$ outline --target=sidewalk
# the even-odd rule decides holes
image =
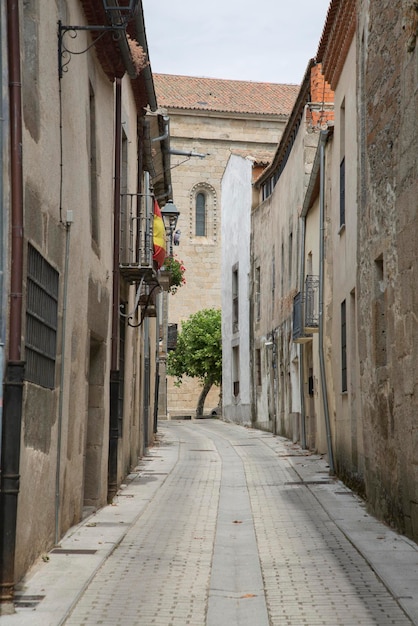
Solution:
[[[31,568],[26,577],[16,589],[16,614],[0,617],[0,626],[59,626],[63,623],[94,576],[109,556],[125,537],[129,529],[142,514],[177,462],[178,452],[178,443],[161,427],[157,443],[139,463],[134,472],[128,476],[111,505],[106,506],[69,530],[57,548],[45,555]],[[157,445],[163,441],[164,445]]]
[[[418,544],[392,530],[386,525],[367,513],[365,503],[340,481],[329,476],[326,461],[318,455],[307,454],[298,446],[281,437],[271,439],[271,446],[277,448],[279,456],[285,455],[293,468],[321,505],[324,510],[352,544],[365,559],[409,617],[414,625],[418,625]],[[318,483],[330,481],[326,486]]]
[[[159,442],[139,464],[116,496],[113,504],[105,507],[70,530],[60,543],[59,548],[51,551],[33,567],[16,591],[17,606],[15,615],[0,617],[0,626],[56,626],[63,624],[89,584],[110,555],[123,540],[129,530],[143,514],[178,462],[182,435],[182,425],[174,423],[159,426]],[[409,617],[412,623],[418,625],[418,545],[393,531],[367,514],[364,503],[339,481],[329,476],[326,462],[319,456],[308,453],[285,439],[265,433],[245,429],[246,442],[238,445],[248,446],[256,439],[277,455],[277,460],[291,470],[291,486],[301,484],[308,489],[327,515],[337,526],[369,564]],[[217,431],[232,433],[240,427],[218,422]],[[187,428],[193,428],[193,422],[188,422]],[[192,450],[192,452],[207,452],[207,450]],[[234,494],[225,492],[227,498]]]

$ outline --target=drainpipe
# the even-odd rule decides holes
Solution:
[[[149,322],[149,318],[145,316],[143,323],[143,395],[143,415],[144,453],[149,444],[149,412],[150,390],[150,343]],[[145,172],[144,181],[146,195],[145,202],[147,220],[146,218],[147,239],[151,241],[150,233],[151,235],[151,217],[153,213],[153,203],[149,192],[150,188],[150,176],[148,172]]]
[[[299,346],[299,368],[300,390],[301,414],[301,446],[304,450],[307,448],[306,437],[306,416],[305,405],[304,382],[304,355],[303,342]],[[304,290],[305,268],[305,250],[306,228],[306,215],[302,212],[301,219],[301,238],[300,261],[300,291],[302,294]]]
[[[71,226],[73,219],[72,211],[67,211],[66,230],[65,258],[64,267],[63,307],[62,316],[61,349],[60,385],[57,433],[57,448],[56,471],[55,500],[55,545],[58,544],[60,537],[60,503],[61,493],[60,489],[61,467],[62,441],[62,428],[64,401],[64,393],[66,357],[66,334],[67,312],[68,292],[69,270],[69,260],[70,242]]]
[[[150,383],[151,379],[150,374],[150,343],[149,322],[149,318],[145,317],[143,326],[144,336],[143,350],[144,354],[144,372],[143,403],[144,401],[143,409],[144,431],[144,454],[149,445],[150,441],[149,424],[149,413],[150,391]]]
[[[119,435],[118,422],[118,404],[120,377],[118,358],[119,344],[119,311],[120,285],[119,262],[120,232],[121,162],[121,113],[122,81],[118,77],[115,83],[115,158],[114,165],[115,169],[114,192],[114,231],[113,254],[113,277],[112,310],[111,359],[110,384],[110,403],[109,436],[108,481],[108,492],[107,499],[110,504],[117,491],[117,475]]]
[[[158,300],[156,323],[156,330],[155,353],[155,370],[154,393],[153,422],[153,432],[155,435],[158,431],[158,416],[159,394],[160,375],[159,366],[160,362],[159,355],[159,332],[161,321],[161,317],[162,291]]]
[[[22,124],[19,17],[19,0],[7,0],[7,35],[10,115],[10,166],[11,188],[11,265],[9,335],[8,362],[6,366],[4,389],[4,407],[2,425],[2,437],[1,498],[0,515],[2,530],[0,541],[0,591],[1,613],[13,612],[14,589],[17,509],[19,488],[19,477],[24,363],[21,358],[23,271],[23,179],[22,156]]]
[[[320,257],[319,261],[320,265],[319,284],[319,352],[322,396],[326,430],[329,470],[330,475],[334,475],[335,471],[332,444],[328,399],[327,385],[324,354],[324,332],[323,327],[324,323],[323,316],[324,284],[324,259],[325,237],[325,146],[327,141],[328,131],[321,131],[320,138]]]
[[[4,138],[8,128],[8,117],[7,108],[8,100],[4,91],[2,82],[2,87],[0,87],[0,120],[1,124],[0,129],[0,317],[0,381],[3,381],[4,359],[4,353],[6,330],[6,325],[5,321],[7,312],[5,285],[5,273],[8,244],[8,217],[7,213],[4,209],[7,203],[3,181],[6,169],[5,169],[3,153],[5,143]],[[7,52],[5,44],[7,40],[5,33],[5,9],[4,4],[0,4],[0,76],[3,76],[3,58],[6,58]],[[3,387],[0,383],[0,436],[1,438],[2,426]],[[1,444],[0,446],[0,468],[1,466]]]

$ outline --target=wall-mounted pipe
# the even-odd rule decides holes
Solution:
[[[324,350],[324,322],[323,318],[324,294],[324,274],[325,240],[325,147],[328,135],[328,131],[321,131],[319,147],[320,153],[320,232],[319,287],[319,353],[322,397],[327,440],[328,461],[330,474],[334,475],[335,471],[333,452],[328,400],[327,382],[325,365]]]
[[[302,342],[299,346],[299,369],[300,391],[301,413],[301,446],[304,450],[307,448],[306,433],[306,416],[305,403],[304,380],[304,345]],[[301,224],[300,274],[300,284],[299,289],[302,294],[304,291],[305,269],[305,250],[306,228],[306,215],[302,214],[300,218]]]
[[[152,139],[151,141],[154,142],[166,140],[169,136],[169,122],[170,118],[167,116],[163,116],[164,129],[164,133],[161,135]]]
[[[11,260],[8,353],[4,386],[4,402],[2,426],[1,481],[0,506],[0,526],[2,530],[0,538],[0,591],[1,613],[14,612],[13,604],[14,590],[17,510],[19,489],[20,448],[21,432],[24,367],[21,352],[23,279],[23,187],[22,146],[22,114],[20,49],[19,0],[7,0],[7,36],[10,122],[10,177],[11,207]]]
[[[122,81],[118,77],[115,82],[115,145],[114,168],[114,209],[113,274],[111,344],[110,399],[109,432],[108,483],[108,491],[107,498],[110,503],[117,492],[118,445],[119,441],[118,403],[120,382],[119,361],[119,334],[120,290],[119,256],[120,244],[120,219],[121,197],[121,160],[122,138]]]
[[[195,157],[204,158],[209,155],[192,151],[186,151],[174,149],[169,149],[169,154],[174,155],[186,156],[191,157]]]
[[[57,432],[57,446],[56,469],[55,498],[55,545],[58,544],[60,537],[60,527],[61,473],[62,437],[62,427],[64,404],[64,393],[66,362],[66,334],[67,312],[68,293],[70,240],[72,219],[72,211],[68,211],[66,225],[66,238],[65,249],[63,298],[62,317],[61,344],[60,388],[59,393],[59,402]]]
[[[8,231],[9,217],[5,208],[8,203],[6,196],[6,187],[4,181],[8,168],[3,154],[4,146],[8,144],[6,138],[9,126],[8,121],[9,117],[8,112],[8,97],[2,83],[0,90],[0,198],[0,381],[3,381],[5,346],[6,330],[7,300],[5,274],[7,263],[8,239]],[[5,3],[0,3],[0,76],[3,77],[5,68],[4,61],[7,61],[7,51],[6,47],[7,39],[6,34]],[[3,387],[0,383],[0,435],[1,437],[2,425]],[[1,465],[1,444],[0,446],[0,467]]]

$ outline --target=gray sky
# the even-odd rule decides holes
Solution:
[[[279,83],[300,83],[310,58],[315,56],[323,28],[330,0],[211,0],[204,2],[197,0],[143,0],[144,17],[152,71],[158,73]]]

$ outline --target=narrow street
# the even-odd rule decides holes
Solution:
[[[418,624],[418,546],[387,528],[367,514],[364,504],[342,483],[329,476],[324,460],[301,449],[285,439],[216,420],[162,422],[159,428],[159,442],[141,462],[113,503],[70,531],[61,544],[61,550],[49,553],[49,559],[35,567],[19,590],[20,602],[15,615],[1,618],[2,624],[87,626],[99,624],[133,626],[303,626],[405,625]]]

